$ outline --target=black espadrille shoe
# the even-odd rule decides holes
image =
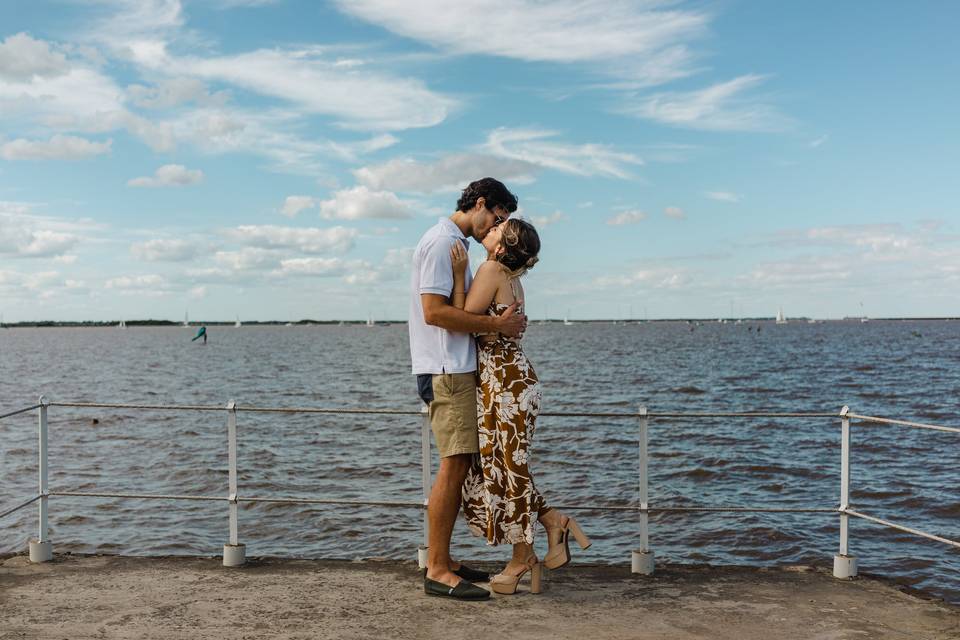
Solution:
[[[490,592],[471,583],[465,580],[461,580],[455,587],[451,587],[443,583],[426,578],[424,580],[424,591],[427,595],[432,596],[447,597],[460,600],[471,601],[485,600],[490,598]]]
[[[490,578],[489,573],[482,571],[473,569],[461,563],[459,568],[452,573],[463,579],[473,583],[480,582],[488,582]]]

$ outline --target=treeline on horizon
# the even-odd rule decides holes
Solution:
[[[702,318],[626,319],[591,319],[571,321],[568,324],[635,324],[680,322],[701,324],[724,324],[775,322],[775,317],[707,319]],[[8,322],[0,324],[1,328],[90,327],[118,327],[120,320],[109,321],[32,321]],[[235,321],[191,321],[189,325],[185,325],[180,321],[146,319],[142,320],[128,320],[123,323],[127,327],[169,327],[196,328],[202,326],[227,326],[235,329]],[[292,322],[279,320],[257,321],[244,321],[242,326],[305,326],[328,325],[368,325],[366,320],[325,320],[304,319]],[[890,317],[886,318],[871,318],[869,322],[888,321],[958,321],[960,317]],[[816,323],[837,322],[851,323],[860,322],[861,317],[845,317],[838,319],[817,319]],[[566,324],[564,319],[531,320],[531,324]],[[382,320],[374,323],[378,326],[398,324],[406,324],[407,320]],[[799,324],[805,323],[811,318],[803,317],[791,317],[788,323]]]

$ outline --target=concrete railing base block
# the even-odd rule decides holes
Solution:
[[[636,574],[649,575],[653,575],[655,566],[654,557],[653,551],[635,551],[632,552],[631,567],[632,573]]]
[[[235,567],[242,566],[246,563],[245,552],[245,545],[241,544],[233,545],[225,543],[223,553],[223,566],[230,567]]]
[[[417,553],[418,563],[418,569],[426,569],[427,565],[428,547],[420,546]]]
[[[52,541],[47,541],[41,542],[34,540],[29,540],[29,558],[31,562],[38,563],[51,561],[53,557],[52,546]]]
[[[857,560],[855,556],[846,556],[838,554],[834,556],[834,566],[833,573],[834,577],[841,579],[849,579],[857,576]]]

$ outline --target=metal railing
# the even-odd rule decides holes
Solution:
[[[52,543],[49,539],[48,502],[51,496],[101,498],[227,501],[229,511],[229,538],[224,547],[223,563],[228,567],[245,563],[245,546],[240,543],[237,510],[239,502],[260,503],[375,506],[423,509],[423,543],[418,550],[418,563],[425,567],[428,535],[427,507],[432,478],[430,452],[430,422],[426,411],[303,407],[264,407],[239,405],[231,399],[225,406],[132,404],[89,402],[49,402],[42,395],[37,404],[0,415],[1,419],[37,410],[38,420],[39,492],[32,498],[0,513],[2,518],[39,501],[39,525],[38,538],[29,542],[30,559],[36,563],[52,559]],[[632,572],[649,575],[654,571],[654,555],[649,543],[649,513],[731,512],[736,513],[821,513],[838,514],[840,519],[839,553],[834,556],[834,575],[840,579],[857,576],[857,559],[849,553],[849,517],[855,517],[896,530],[960,548],[960,542],[865,514],[850,507],[850,480],[851,420],[857,420],[864,424],[884,424],[960,434],[960,428],[899,420],[854,413],[845,406],[838,412],[651,412],[643,405],[636,413],[616,412],[542,412],[540,416],[638,420],[638,479],[639,501],[636,506],[599,505],[557,505],[566,510],[616,511],[638,511],[640,548],[631,553]],[[841,456],[840,503],[838,507],[703,507],[651,506],[649,500],[649,467],[648,434],[650,420],[667,419],[679,420],[733,418],[839,419],[841,424]],[[308,414],[421,416],[421,457],[422,501],[392,501],[348,500],[328,498],[240,496],[237,475],[237,412],[260,413],[295,413]],[[228,491],[226,496],[59,491],[51,491],[48,482],[48,411],[50,407],[127,409],[167,411],[227,411]]]

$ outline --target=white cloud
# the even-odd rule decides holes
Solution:
[[[557,223],[568,219],[567,216],[560,211],[556,211],[552,214],[543,216],[531,216],[530,220],[535,227],[539,229],[542,229]]]
[[[71,265],[76,263],[78,256],[73,254],[64,254],[62,255],[58,255],[53,257],[53,261],[60,264]]]
[[[31,239],[29,243],[20,247],[20,255],[35,257],[53,256],[61,253],[73,247],[77,243],[78,238],[70,234],[60,233],[54,231],[44,230],[39,230],[32,233]]]
[[[200,286],[191,287],[188,292],[188,297],[195,300],[202,299],[206,297],[208,291],[206,286]]]
[[[122,91],[112,80],[98,71],[80,66],[74,66],[62,74],[50,77],[35,76],[27,79],[5,79],[0,76],[0,106],[8,122],[15,117],[24,117],[49,127],[95,132],[106,131],[119,125],[125,114]]]
[[[280,212],[283,216],[294,217],[304,210],[316,206],[316,201],[313,197],[307,196],[301,196],[293,195],[286,198]]]
[[[480,54],[524,60],[563,63],[593,63],[604,70],[617,69],[634,82],[649,84],[687,75],[691,56],[685,42],[704,33],[708,20],[706,12],[679,9],[671,3],[639,3],[603,0],[555,0],[548,2],[522,0],[508,4],[485,2],[459,3],[454,11],[442,0],[397,3],[387,0],[337,0],[341,11],[381,26],[403,36],[420,40],[445,51],[460,54]],[[471,36],[481,24],[483,36]]]
[[[356,160],[358,156],[382,150],[396,145],[400,140],[391,134],[380,134],[363,140],[348,142],[338,142],[332,141],[327,144],[330,152],[344,160],[348,161],[352,161]]]
[[[83,240],[86,234],[93,232],[102,233],[103,227],[83,218],[66,219],[33,214],[34,204],[0,201],[0,255],[9,255],[15,257],[39,258],[60,256]]]
[[[684,211],[680,207],[670,206],[665,208],[665,216],[675,219],[685,219],[686,215]]]
[[[824,257],[762,263],[756,266],[748,273],[737,278],[741,284],[757,287],[761,289],[776,289],[797,286],[807,287],[812,286],[825,286],[841,283],[850,279],[853,273],[848,262]]]
[[[60,75],[66,72],[69,66],[64,54],[53,50],[47,42],[36,40],[26,33],[21,32],[8,37],[0,43],[0,78],[6,78],[16,80],[28,80],[35,76],[53,76]]]
[[[382,164],[364,167],[353,172],[359,182],[373,189],[425,193],[461,191],[467,184],[479,177],[492,175],[503,181],[523,184],[531,182],[539,167],[523,160],[506,159],[487,153],[462,153],[443,156],[434,162],[421,162],[409,157],[396,158]]]
[[[105,288],[119,291],[122,295],[142,295],[150,297],[156,297],[167,295],[170,291],[170,286],[167,280],[162,276],[155,274],[145,274],[147,275],[127,276],[123,276],[107,280],[105,284]]]
[[[270,273],[275,277],[279,277],[296,275],[303,276],[337,276],[346,274],[351,270],[368,268],[365,262],[357,261],[347,262],[340,258],[327,258],[309,257],[307,258],[294,258],[281,260],[280,268]]]
[[[270,225],[245,225],[226,231],[226,235],[232,239],[247,245],[268,248],[283,248],[296,249],[305,253],[322,253],[331,252],[342,253],[351,249],[358,234],[357,230],[339,226],[325,229],[317,228],[285,227]]]
[[[810,228],[799,230],[783,230],[771,237],[765,244],[784,246],[844,247],[866,249],[875,254],[887,253],[903,255],[907,251],[930,245],[931,237],[936,236],[937,227],[931,228],[921,224],[919,233],[909,231],[898,224],[866,224],[864,225],[842,225]]]
[[[132,179],[127,182],[128,186],[141,187],[151,187],[184,186],[201,183],[205,174],[200,170],[191,170],[182,165],[174,164],[169,164],[162,166],[156,170],[154,176],[150,177],[140,177]]]
[[[763,103],[760,99],[742,95],[765,81],[765,76],[749,74],[699,90],[687,92],[667,92],[641,98],[634,103],[626,105],[619,110],[623,113],[673,126],[712,131],[779,131],[787,129],[792,125],[792,121],[777,111],[773,106]]]
[[[406,247],[402,248],[392,248],[387,251],[381,264],[382,267],[391,271],[405,271],[409,269],[412,262],[414,247]]]
[[[557,132],[544,130],[513,128],[499,128],[490,133],[483,149],[496,155],[571,174],[585,176],[602,176],[622,178],[630,177],[627,167],[631,165],[635,166],[643,164],[642,158],[630,153],[616,151],[605,145],[591,143],[579,145],[564,144],[546,140],[558,136]]]
[[[154,261],[177,262],[191,260],[200,253],[200,246],[190,241],[178,239],[153,239],[142,243],[136,243],[131,246],[131,252],[136,258],[146,261]]]
[[[732,203],[737,203],[742,200],[742,196],[735,193],[723,191],[711,191],[704,194],[707,198],[718,201]]]
[[[254,8],[271,5],[279,2],[281,0],[216,0],[218,5],[224,8],[230,9],[235,8]]]
[[[277,265],[280,260],[277,251],[256,247],[245,247],[237,251],[217,251],[213,257],[219,266],[236,271],[244,271],[271,268]]]
[[[409,218],[412,214],[412,204],[403,201],[390,191],[374,191],[365,186],[361,185],[348,189],[337,191],[332,199],[324,200],[319,203],[320,215],[328,219],[341,219],[350,220],[380,218],[390,219],[395,218]]]
[[[630,271],[621,275],[611,275],[598,277],[594,281],[594,285],[600,288],[619,287],[638,287],[660,289],[678,289],[691,284],[692,278],[688,271],[668,268],[646,268]]]
[[[825,134],[809,142],[808,145],[811,148],[818,148],[828,140],[829,136]]]
[[[643,212],[638,210],[632,210],[620,213],[610,218],[605,223],[609,225],[616,226],[631,224],[634,224],[646,219],[647,215]]]
[[[51,159],[74,160],[109,153],[111,149],[112,139],[104,142],[95,142],[80,137],[56,134],[47,141],[34,141],[23,139],[17,139],[0,145],[0,156],[7,160],[44,160]]]
[[[287,50],[265,49],[223,57],[175,57],[168,54],[164,46],[147,46],[141,50],[131,49],[135,61],[153,71],[226,83],[295,105],[300,112],[330,116],[344,128],[385,131],[434,126],[442,122],[457,104],[455,100],[427,89],[418,79],[388,77],[363,68],[340,65],[323,57],[323,52],[315,49]],[[388,139],[378,139],[380,145]]]
[[[135,84],[127,87],[127,93],[133,103],[137,106],[150,109],[166,109],[192,102],[205,106],[214,105],[223,105],[228,99],[228,94],[222,91],[212,95],[203,82],[195,78],[176,77],[162,80],[154,86],[147,86]]]
[[[55,256],[66,252],[79,242],[79,237],[74,234],[41,227],[43,223],[39,220],[10,210],[4,210],[4,203],[0,203],[0,255],[6,254],[21,257],[27,257],[38,258]]]

